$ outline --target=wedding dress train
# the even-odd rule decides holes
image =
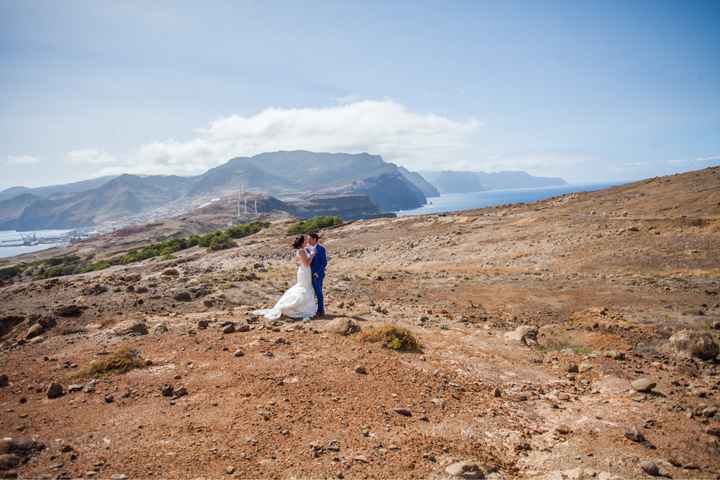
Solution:
[[[269,320],[277,320],[283,315],[296,319],[312,318],[317,312],[317,300],[312,285],[312,276],[310,266],[299,265],[297,272],[297,282],[282,295],[273,308],[257,310],[252,313],[260,315]]]

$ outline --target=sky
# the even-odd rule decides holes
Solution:
[[[338,152],[369,152],[414,170],[460,169],[481,171],[524,170],[536,175],[559,176],[576,183],[630,180],[720,165],[720,0],[479,1],[290,1],[0,0],[0,189],[14,185],[39,186],[120,173],[194,175],[234,157],[269,151],[298,149]]]

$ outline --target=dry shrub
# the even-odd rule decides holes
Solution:
[[[78,373],[81,375],[98,377],[113,374],[118,374],[125,373],[133,369],[145,367],[146,363],[139,354],[139,353],[128,348],[123,348],[119,350],[99,359],[93,361],[85,368]]]
[[[397,351],[414,352],[421,351],[422,346],[418,339],[407,329],[402,327],[387,325],[370,327],[360,332],[358,338],[363,342],[369,342],[373,343],[382,342],[384,347]]]

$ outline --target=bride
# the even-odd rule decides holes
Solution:
[[[312,285],[312,277],[310,265],[313,257],[306,251],[307,241],[305,237],[301,235],[295,239],[292,246],[295,250],[295,260],[298,265],[296,284],[286,291],[272,309],[267,309],[257,310],[252,313],[265,317],[270,320],[278,320],[283,314],[290,318],[301,319],[308,319],[316,315],[318,306],[316,297]]]

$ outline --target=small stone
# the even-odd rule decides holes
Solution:
[[[165,384],[161,389],[162,396],[169,397],[173,396],[174,392],[174,388],[170,385],[169,384]]]
[[[51,399],[55,399],[63,396],[65,392],[63,387],[60,383],[52,382],[48,387],[46,392],[47,398]]]
[[[353,461],[359,463],[368,463],[368,460],[366,456],[364,455],[357,455],[353,457]]]
[[[84,386],[83,384],[74,384],[68,386],[68,392],[71,393],[78,392],[83,390]]]
[[[710,426],[705,429],[705,433],[716,437],[720,437],[720,426]]]
[[[0,377],[0,388],[7,387],[9,384],[9,379],[7,375],[5,374],[1,374]]]
[[[620,352],[612,350],[610,351],[605,352],[605,357],[610,358],[616,360],[624,360],[625,356],[624,352]]]
[[[249,332],[250,330],[250,325],[246,324],[241,324],[236,327],[235,326],[235,331],[240,332]]]
[[[205,319],[202,319],[197,322],[197,328],[201,330],[206,329],[207,329],[209,325],[209,321]]]
[[[648,378],[641,378],[637,379],[631,383],[631,387],[636,391],[643,393],[647,393],[652,391],[656,387],[656,383]]]
[[[357,365],[354,370],[356,374],[357,373],[360,374],[365,375],[367,374],[367,370],[364,366],[360,365]]]
[[[4,471],[12,469],[17,467],[20,465],[21,459],[20,457],[14,454],[0,454],[0,471]]]
[[[234,324],[228,324],[223,327],[222,332],[225,334],[229,334],[235,332],[235,328]]]
[[[494,390],[493,395],[494,393],[494,397],[498,398],[502,397],[502,390],[498,387],[497,386]]]
[[[647,474],[651,476],[660,476],[660,471],[656,463],[651,461],[644,461],[639,464],[642,471]]]
[[[408,417],[412,416],[412,412],[409,409],[405,408],[395,408],[393,411],[398,414],[404,416]]]
[[[593,368],[592,364],[583,362],[585,363],[581,363],[578,367],[580,373],[584,373],[592,370]]]
[[[178,276],[181,274],[180,273],[177,269],[171,268],[165,269],[162,273],[163,276]]]
[[[111,480],[128,480],[129,477],[127,475],[123,474],[114,474],[111,476]]]
[[[577,364],[570,364],[567,368],[567,372],[570,373],[577,373],[579,372],[579,368]]]
[[[245,355],[243,351],[240,349],[238,349],[232,354],[236,357],[241,357]]]
[[[483,469],[475,462],[467,461],[460,461],[462,462],[457,462],[450,465],[445,469],[446,473],[453,477],[465,479],[482,479],[485,477]]]
[[[227,468],[226,466],[225,473],[229,475],[230,475],[234,474],[236,470],[234,466],[228,466]]]
[[[573,432],[571,429],[568,425],[562,424],[555,428],[556,432],[562,435],[567,435]]]
[[[175,391],[175,398],[179,398],[188,395],[188,391],[187,391],[186,387],[183,386],[176,390]]]
[[[632,428],[624,433],[624,436],[633,442],[642,443],[646,442],[646,439],[644,435],[640,430],[636,428]]]
[[[187,302],[193,301],[192,300],[192,296],[190,292],[188,291],[183,290],[176,292],[173,297],[176,301]]]
[[[107,403],[113,403],[114,399],[114,396],[111,394],[106,394],[104,398],[104,401]]]

